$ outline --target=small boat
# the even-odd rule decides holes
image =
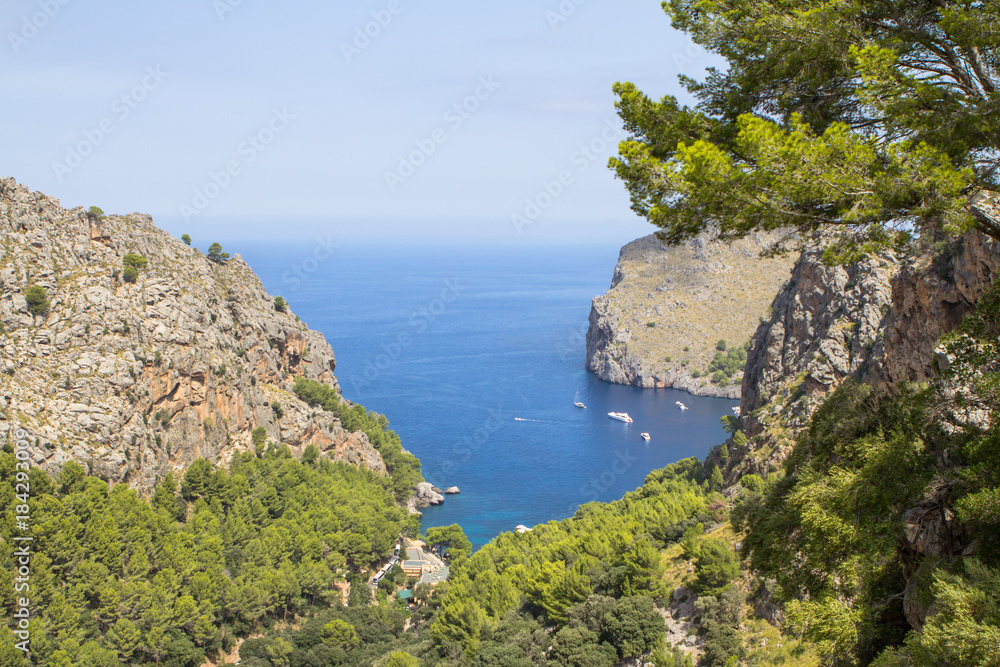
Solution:
[[[519,417],[515,417],[515,421],[527,421],[524,419]]]
[[[732,408],[733,413],[738,417],[741,416],[741,408],[738,406]]]
[[[643,440],[647,442],[651,441],[651,437],[649,433],[644,432],[640,434]]]
[[[686,405],[679,401],[676,401],[676,405],[679,409],[683,411],[689,409]]]
[[[627,423],[632,423],[633,419],[626,413],[622,412],[609,412],[608,416],[612,419],[620,421]]]
[[[574,401],[574,404],[577,408],[586,409],[586,405],[583,403],[579,401],[579,392],[577,391]]]

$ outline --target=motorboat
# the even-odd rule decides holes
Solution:
[[[676,404],[677,408],[683,411],[689,409],[686,405],[679,401],[676,401]]]
[[[651,441],[651,437],[649,433],[644,432],[640,434],[643,440],[647,442]]]
[[[741,416],[741,408],[738,406],[732,408],[733,413],[738,417]]]
[[[627,423],[632,423],[633,419],[626,413],[622,412],[609,412],[608,416],[612,419],[620,421]]]

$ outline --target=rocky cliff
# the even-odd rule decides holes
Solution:
[[[768,320],[760,324],[751,342],[742,388],[741,429],[750,440],[746,445],[734,447],[731,441],[728,479],[733,480],[746,473],[764,474],[778,468],[791,449],[795,435],[826,396],[850,376],[895,394],[902,383],[921,382],[933,373],[940,337],[955,328],[972,309],[1000,272],[1000,245],[973,230],[957,240],[917,243],[907,256],[898,258],[888,254],[845,267],[824,266],[817,252],[806,252],[796,264],[791,279],[775,297]],[[980,201],[979,210],[1000,219],[992,201]]]
[[[701,395],[739,398],[741,375],[738,371],[721,383],[710,382],[709,366],[717,351],[718,340],[725,340],[729,348],[741,346],[749,340],[761,319],[768,316],[768,307],[777,291],[787,279],[795,258],[762,259],[759,254],[772,237],[760,233],[729,244],[713,243],[705,234],[680,247],[668,247],[653,234],[623,246],[609,292],[593,300],[587,339],[587,367],[605,381],[646,387],[673,387]]]
[[[30,434],[35,462],[51,473],[73,458],[113,482],[128,482],[146,491],[169,470],[181,469],[198,457],[224,463],[233,452],[251,447],[251,431],[263,425],[270,441],[287,444],[296,454],[314,443],[329,457],[385,474],[385,463],[363,433],[345,432],[337,419],[298,400],[290,389],[299,375],[336,386],[334,353],[322,335],[309,329],[290,312],[279,312],[256,275],[238,256],[218,263],[153,226],[151,218],[140,214],[100,217],[80,209],[65,210],[58,201],[4,178],[0,184],[0,438],[19,428]],[[132,252],[147,260],[133,284],[124,280],[123,257]],[[49,301],[46,309],[37,305],[37,288],[29,306],[29,287],[41,288]]]

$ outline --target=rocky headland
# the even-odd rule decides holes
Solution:
[[[334,352],[321,334],[311,330],[289,310],[280,307],[240,256],[217,262],[154,226],[150,216],[139,214],[100,216],[80,208],[64,209],[58,201],[5,178],[0,181],[0,436],[6,439],[19,428],[28,433],[35,464],[54,474],[67,460],[75,460],[97,475],[147,491],[169,471],[180,471],[198,457],[223,465],[234,452],[252,448],[251,433],[262,426],[268,441],[288,445],[297,456],[312,443],[328,457],[386,475],[385,462],[364,433],[346,431],[336,417],[300,401],[291,389],[298,376],[336,387]],[[123,258],[130,253],[145,261],[132,282],[127,279]]]
[[[795,257],[761,258],[761,251],[775,239],[766,234],[755,234],[728,244],[713,242],[707,233],[681,246],[668,247],[654,234],[632,242],[622,248],[609,292],[593,299],[587,341],[587,368],[606,381],[648,388],[671,387],[699,395],[739,398],[742,373],[737,371],[720,380],[709,368],[722,340],[729,350],[746,345],[760,322],[770,317],[769,307],[775,295],[786,281],[795,262]]]

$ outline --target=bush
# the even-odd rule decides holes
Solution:
[[[274,307],[275,311],[283,313],[287,311],[287,302],[280,296],[276,296],[274,299]]]
[[[695,591],[701,595],[719,595],[726,585],[739,576],[739,563],[729,544],[719,538],[707,538],[702,541],[699,549],[695,567],[696,571]]]
[[[95,206],[91,206],[89,209],[89,213],[96,215],[100,218],[104,218],[105,214],[103,210],[99,207]]]
[[[123,280],[127,283],[136,283],[138,275],[138,270],[133,266],[126,266],[122,274]]]
[[[186,233],[181,236],[181,240],[187,245],[191,247],[192,241],[191,237],[187,234]]]
[[[720,351],[725,351],[727,348],[727,344],[725,340],[724,339],[720,339],[717,343],[716,348]]]
[[[271,403],[271,407],[276,417],[280,420],[283,416],[283,409],[281,405],[277,400]]]
[[[137,269],[143,269],[147,267],[148,263],[144,257],[135,253],[128,253],[123,258],[123,264],[127,267],[131,266]]]
[[[24,295],[30,312],[34,315],[43,315],[48,311],[50,303],[49,298],[45,289],[36,285],[27,287]]]
[[[656,323],[652,321],[646,323],[646,326],[650,328],[654,328],[656,327]]]

